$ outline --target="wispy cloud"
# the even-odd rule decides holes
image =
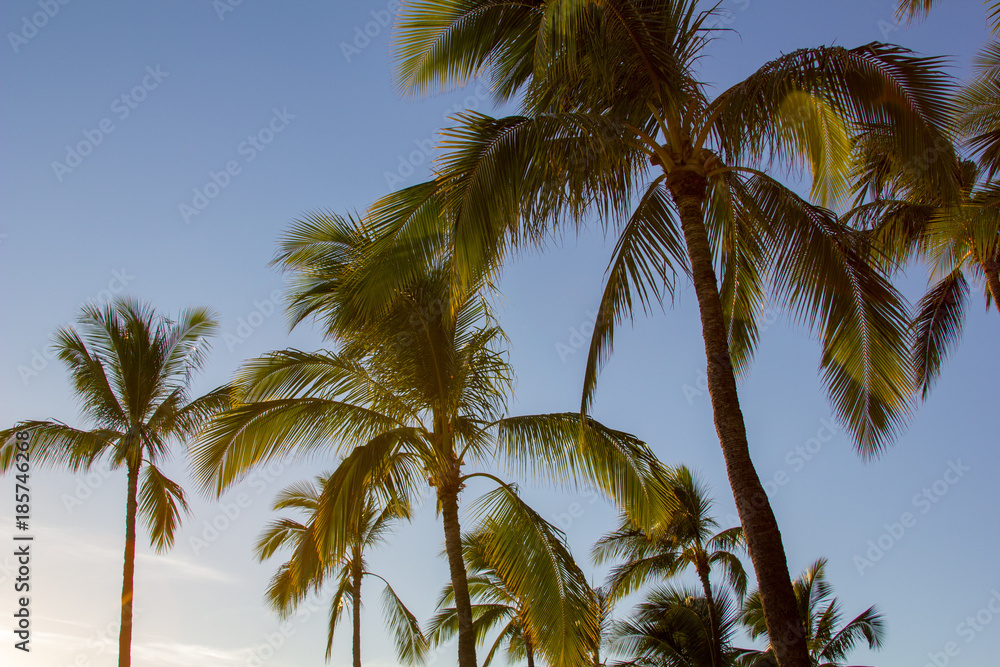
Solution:
[[[132,652],[133,659],[136,664],[170,667],[178,666],[183,667],[216,667],[232,665],[245,665],[249,656],[248,652],[244,649],[222,649],[198,645],[172,642],[150,642],[134,644]]]
[[[137,554],[137,562],[147,563],[153,568],[162,568],[174,571],[178,574],[187,578],[211,580],[223,583],[239,583],[239,579],[223,571],[190,561],[179,556],[152,554]]]
[[[196,579],[214,581],[222,583],[239,583],[239,579],[226,572],[197,563],[180,556],[170,554],[136,553],[137,572],[146,571],[139,575],[145,578],[160,575],[167,575],[172,578],[179,576],[189,579]],[[49,542],[55,544],[59,550],[72,555],[75,560],[88,559],[97,562],[113,562],[120,565],[123,557],[122,551],[118,549],[99,545],[62,534],[51,534],[45,539]]]

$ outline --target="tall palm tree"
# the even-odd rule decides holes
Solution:
[[[600,538],[593,548],[594,559],[598,564],[624,557],[625,562],[612,568],[607,585],[610,598],[617,601],[646,584],[674,577],[688,567],[693,567],[700,581],[708,622],[708,635],[712,667],[723,666],[723,621],[716,604],[716,593],[710,581],[711,568],[721,569],[730,585],[740,598],[746,593],[747,577],[741,562],[732,550],[743,545],[742,529],[736,527],[717,532],[718,524],[711,514],[712,500],[686,467],[681,466],[671,475],[669,487],[677,500],[677,507],[651,535],[639,528],[624,515],[617,530]]]
[[[558,634],[559,629],[568,628],[574,632],[590,634],[600,620],[595,616],[597,599],[566,546],[561,532],[519,501],[516,506],[530,528],[530,537],[521,544],[506,543],[514,548],[509,553],[496,547],[505,543],[502,529],[494,516],[487,514],[483,524],[474,532],[463,537],[463,553],[468,569],[476,638],[479,643],[485,643],[496,632],[491,647],[483,661],[483,667],[490,665],[501,648],[505,648],[509,657],[516,660],[525,659],[529,667],[535,667],[536,658],[543,657],[550,665],[567,664]],[[438,602],[439,612],[428,622],[427,635],[431,645],[439,645],[454,637],[459,627],[453,586],[447,585]],[[540,619],[536,607],[557,606],[567,618],[558,629],[537,624]],[[545,588],[530,590],[514,579],[529,568],[543,569],[533,580],[545,583]],[[515,500],[516,496],[505,492],[506,500]]]
[[[322,548],[318,531],[328,507],[323,502],[327,489],[335,483],[332,474],[318,477],[315,481],[297,484],[284,489],[275,500],[274,510],[292,509],[305,513],[305,524],[287,517],[272,521],[257,541],[256,552],[261,561],[270,558],[281,548],[291,549],[293,555],[280,566],[272,580],[266,596],[270,604],[283,617],[290,615],[310,591],[319,591],[330,579],[337,583],[331,602],[326,651],[326,660],[331,657],[335,629],[339,623],[345,602],[351,605],[353,630],[352,649],[354,667],[361,667],[361,589],[364,576],[376,577],[384,582],[382,602],[387,623],[395,632],[397,643],[404,644],[415,643],[421,645],[409,653],[400,652],[400,659],[405,661],[408,654],[419,652],[425,642],[414,616],[403,604],[389,583],[379,575],[368,571],[365,555],[368,550],[385,542],[395,521],[410,519],[410,506],[393,500],[380,509],[372,500],[362,506],[360,513],[349,518],[350,524],[346,531],[348,547],[345,553],[332,553]]]
[[[804,163],[814,174],[813,196],[822,204],[844,199],[853,136],[870,126],[886,127],[901,160],[918,160],[925,149],[946,143],[948,85],[936,59],[917,57],[903,48],[881,44],[803,49],[783,55],[713,98],[695,66],[711,39],[711,11],[699,12],[696,0],[531,0],[515,3],[496,0],[410,0],[400,9],[397,46],[400,86],[411,93],[460,85],[479,75],[489,79],[498,102],[520,102],[522,115],[498,119],[471,112],[458,116],[459,126],[446,132],[434,180],[388,196],[374,208],[395,213],[380,228],[389,239],[425,234],[427,248],[441,239],[420,222],[419,210],[446,209],[459,277],[467,279],[493,271],[510,248],[539,243],[566,218],[580,225],[594,212],[619,236],[593,332],[585,378],[583,409],[590,405],[599,369],[612,349],[614,325],[672,292],[677,273],[691,277],[699,305],[715,424],[772,632],[789,638],[778,651],[784,667],[806,667],[807,655],[778,527],[751,458],[735,380],[748,366],[759,336],[758,322],[767,300],[784,306],[819,335],[823,347],[822,374],[837,413],[855,435],[857,449],[867,458],[881,452],[905,422],[913,389],[906,311],[900,296],[868,260],[868,239],[846,227],[830,210],[804,200],[767,174],[766,169]],[[944,191],[951,187],[949,153],[928,167],[926,177]]]
[[[190,439],[208,417],[227,406],[228,392],[221,388],[193,400],[190,395],[191,375],[202,367],[208,348],[207,340],[217,329],[216,319],[205,309],[184,310],[176,321],[156,314],[152,308],[130,298],[120,298],[102,308],[87,306],[82,309],[75,328],[69,326],[56,331],[56,355],[66,366],[90,429],[75,428],[58,421],[21,421],[12,429],[0,432],[2,470],[10,469],[14,431],[30,432],[30,455],[36,463],[77,471],[86,470],[101,460],[114,469],[124,467],[127,472],[126,527],[118,667],[130,666],[137,516],[141,516],[149,531],[151,543],[159,553],[170,549],[187,503],[181,486],[168,478],[158,466],[169,456],[169,441]]]
[[[606,492],[616,502],[659,511],[669,500],[659,482],[659,464],[646,446],[634,436],[607,428],[576,413],[505,417],[505,402],[514,377],[501,347],[505,340],[477,286],[461,287],[453,283],[449,255],[435,256],[419,265],[409,257],[398,266],[410,274],[408,283],[386,286],[373,274],[386,266],[367,263],[374,241],[365,223],[336,216],[318,215],[296,224],[284,239],[278,261],[295,275],[291,310],[296,321],[316,316],[339,345],[337,352],[285,350],[248,362],[237,375],[232,388],[237,405],[215,420],[192,451],[199,481],[221,493],[254,466],[290,452],[352,452],[338,467],[340,481],[327,493],[331,518],[319,526],[320,548],[337,553],[346,548],[348,519],[361,511],[367,488],[384,502],[392,498],[407,499],[427,481],[435,490],[444,525],[445,541],[459,624],[458,660],[462,667],[475,667],[475,641],[467,575],[462,556],[459,495],[470,478],[495,476],[485,471],[466,473],[466,466],[498,461],[525,478],[589,484]],[[524,538],[524,518],[499,499],[496,511],[504,515],[512,544]],[[580,651],[587,634],[562,634],[567,661]],[[538,607],[539,626],[563,627],[557,609]],[[528,570],[519,577],[524,586],[541,585]]]
[[[863,639],[871,649],[881,648],[885,633],[884,623],[881,614],[872,606],[848,622],[842,624],[842,613],[840,601],[832,595],[832,588],[825,578],[826,559],[821,558],[815,562],[795,581],[794,586],[798,609],[806,629],[811,665],[815,667],[844,667],[848,655]],[[768,637],[760,596],[756,591],[748,596],[741,614],[741,622],[755,640]],[[775,663],[773,648],[769,646],[765,651],[746,651],[739,664],[743,667],[766,667]]]
[[[738,624],[738,605],[725,593],[715,603],[715,620],[711,620],[708,600],[697,595],[693,589],[666,584],[661,584],[650,591],[644,600],[629,617],[614,624],[612,629],[613,645],[618,653],[626,655],[626,660],[616,664],[640,667],[733,667],[746,650],[733,648],[732,639]]]

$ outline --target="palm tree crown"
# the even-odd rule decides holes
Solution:
[[[91,429],[77,429],[57,421],[24,421],[0,434],[0,462],[5,470],[11,465],[14,431],[30,431],[30,453],[36,463],[78,471],[87,469],[99,461],[106,461],[111,469],[127,469],[126,538],[119,651],[119,667],[130,665],[134,566],[137,516],[141,516],[148,528],[151,543],[159,552],[170,549],[187,503],[181,486],[167,477],[159,467],[168,456],[170,440],[191,438],[208,418],[228,405],[228,392],[221,388],[194,400],[190,395],[191,375],[202,367],[209,347],[207,340],[218,327],[211,313],[204,309],[185,310],[176,321],[156,314],[153,309],[130,298],[121,298],[101,308],[86,305],[80,313],[76,327],[65,327],[56,332],[56,355],[67,366],[85,418],[91,423]]]
[[[832,588],[825,576],[826,558],[821,558],[808,567],[794,583],[794,588],[799,612],[807,632],[807,643],[813,667],[843,667],[848,655],[861,641],[865,641],[870,649],[876,649],[881,647],[885,634],[884,622],[880,613],[872,606],[848,622],[842,624],[843,614],[839,600],[833,596]],[[753,592],[747,598],[741,616],[741,622],[755,640],[768,637],[759,594]],[[740,665],[744,667],[764,667],[774,664],[774,654],[770,647],[764,651],[748,651]]]
[[[283,563],[272,579],[266,598],[282,616],[288,616],[310,591],[319,591],[330,579],[337,584],[331,602],[326,651],[327,661],[331,657],[334,634],[347,601],[353,610],[353,658],[355,667],[361,666],[360,633],[361,588],[363,576],[375,576],[385,583],[382,600],[387,623],[396,633],[397,643],[404,645],[411,643],[418,645],[409,652],[401,652],[400,659],[405,661],[407,655],[420,652],[425,642],[414,617],[402,603],[389,583],[379,575],[369,572],[365,556],[366,552],[386,541],[395,521],[410,519],[410,509],[405,503],[393,501],[380,509],[370,500],[354,518],[347,532],[348,549],[343,553],[332,553],[322,548],[319,527],[332,519],[324,516],[331,506],[323,501],[328,491],[335,483],[334,475],[319,476],[314,483],[301,483],[287,488],[278,495],[274,506],[276,510],[292,509],[305,513],[305,524],[287,517],[272,521],[259,538],[256,548],[257,555],[262,561],[271,557],[281,548],[292,550],[292,556]]]
[[[712,500],[686,467],[681,466],[674,470],[668,485],[677,500],[677,507],[650,533],[638,528],[625,515],[617,530],[599,539],[593,550],[595,561],[601,563],[616,558],[624,558],[625,562],[614,567],[609,574],[607,586],[611,599],[618,600],[646,585],[673,577],[688,567],[694,567],[701,584],[708,625],[706,646],[712,653],[709,663],[720,667],[723,663],[723,615],[715,602],[720,592],[711,584],[710,575],[713,567],[721,569],[735,593],[741,598],[746,593],[747,577],[742,564],[733,551],[743,545],[742,528],[734,527],[715,533],[718,525],[711,513]]]
[[[669,500],[658,485],[659,464],[641,441],[573,413],[517,417],[503,416],[513,377],[501,346],[505,340],[476,284],[469,290],[453,283],[449,256],[436,256],[421,265],[408,261],[408,282],[384,284],[378,274],[394,261],[377,255],[380,243],[369,235],[368,222],[332,216],[316,216],[295,226],[285,239],[279,261],[296,274],[292,306],[293,318],[318,317],[340,349],[309,353],[286,349],[246,363],[232,386],[238,405],[214,421],[193,452],[199,480],[221,492],[255,465],[291,451],[349,453],[337,469],[337,483],[326,492],[330,519],[320,527],[320,547],[335,554],[347,549],[349,521],[363,511],[370,490],[381,503],[410,498],[426,481],[435,489],[445,528],[445,543],[459,618],[459,654],[462,667],[475,665],[473,622],[461,546],[458,496],[471,476],[493,476],[485,472],[465,474],[464,466],[500,461],[524,477],[548,479],[567,484],[586,483],[605,491],[614,501],[656,510]],[[502,503],[513,531],[522,526],[513,496]],[[574,651],[578,639],[564,632],[568,652]]]
[[[411,222],[428,206],[447,211],[458,275],[466,279],[493,271],[511,247],[537,244],[568,219],[581,224],[593,212],[619,236],[594,328],[584,382],[584,409],[590,404],[600,367],[611,353],[615,325],[672,292],[676,275],[690,276],[698,298],[715,422],[741,521],[773,629],[794,638],[782,648],[786,667],[805,667],[808,660],[778,527],[752,463],[736,387],[736,376],[746,371],[759,338],[758,322],[768,301],[784,307],[818,334],[822,344],[822,375],[838,416],[853,433],[861,455],[873,456],[889,444],[907,420],[914,383],[908,344],[908,316],[902,298],[872,262],[869,237],[847,227],[826,205],[846,197],[856,135],[878,131],[903,162],[919,159],[925,149],[947,144],[949,86],[935,59],[920,58],[905,49],[885,44],[802,49],[779,57],[714,97],[699,77],[697,62],[710,42],[712,10],[700,11],[696,0],[531,0],[514,4],[492,0],[412,0],[401,8],[397,47],[400,86],[409,93],[455,86],[479,76],[489,79],[498,102],[520,102],[521,115],[498,119],[472,112],[458,116],[459,127],[446,131],[434,181],[387,196],[376,208],[397,213],[380,227],[392,239],[423,234],[428,248],[442,238]],[[768,175],[765,170],[799,164],[813,171],[813,203],[806,201]],[[945,150],[923,175],[943,192],[951,188],[952,155]]]

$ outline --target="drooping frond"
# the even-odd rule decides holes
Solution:
[[[584,379],[583,397],[581,411],[588,412],[596,387],[598,373],[612,353],[615,326],[632,317],[638,304],[646,314],[650,312],[655,304],[661,304],[666,295],[673,295],[675,274],[686,267],[687,260],[678,224],[672,211],[669,193],[664,189],[662,176],[651,183],[628,221],[621,231],[607,273],[604,290],[592,334]]]
[[[969,292],[969,288],[961,269],[957,269],[929,289],[916,305],[914,344],[913,355],[918,385],[925,400],[939,373],[944,359],[960,337],[965,305]]]
[[[386,584],[382,594],[382,600],[383,612],[386,624],[393,635],[397,651],[397,659],[405,665],[416,665],[423,664],[428,647],[428,642],[420,628],[416,618],[402,602],[390,585]]]
[[[967,145],[975,152],[979,154],[979,164],[990,180],[1000,173],[1000,100],[1000,40],[995,39],[984,47],[974,60],[974,78],[960,90],[956,99],[957,115],[957,129],[966,140]],[[996,6],[997,16],[1000,17],[1000,2]]]
[[[549,664],[561,666],[578,665],[587,659],[589,647],[596,642],[599,631],[597,620],[593,615],[592,592],[565,545],[560,531],[546,522],[507,487],[502,486],[478,499],[474,507],[474,515],[481,522],[475,536],[484,557],[510,594],[524,602],[523,614],[525,629]]]
[[[901,295],[868,260],[872,250],[867,236],[843,226],[831,212],[809,204],[770,178],[758,173],[746,180],[745,187],[737,191],[745,208],[760,218],[760,228],[766,229],[772,280],[778,302],[786,305],[799,321],[820,332],[823,345],[821,367],[824,380],[838,416],[854,434],[856,447],[863,457],[872,457],[888,444],[903,425],[909,413],[909,400],[913,393],[914,374],[910,362],[906,306]]]
[[[849,136],[867,127],[882,127],[898,161],[913,170],[923,166],[923,177],[944,193],[954,190],[951,173],[957,163],[947,132],[952,111],[950,80],[941,72],[941,58],[922,58],[901,47],[875,43],[856,48],[826,47],[798,50],[770,62],[743,81],[722,93],[709,107],[715,120],[712,129],[727,164],[753,166],[806,155],[812,167],[827,167],[816,174],[846,174],[844,131]],[[936,159],[927,163],[924,151],[933,150]],[[831,193],[844,194],[833,183]]]
[[[139,513],[149,529],[151,542],[158,552],[164,552],[173,545],[175,531],[179,525],[182,512],[187,513],[189,509],[182,488],[175,482],[167,478],[155,465],[147,464],[143,468],[138,500]]]
[[[737,378],[746,377],[760,336],[759,322],[766,312],[766,286],[768,259],[765,237],[759,228],[760,221],[743,207],[743,202],[732,191],[740,185],[739,175],[729,172],[710,180],[706,213],[706,227],[716,232],[711,236],[718,238],[716,251],[721,271],[719,294],[726,320],[730,358]]]
[[[533,67],[533,58],[547,16],[546,3],[542,0],[513,3],[506,0],[416,0],[404,4],[399,13],[396,49],[398,86],[404,91],[413,94],[457,87],[487,72],[491,77],[497,100],[509,99],[530,77]]]
[[[635,512],[637,523],[650,526],[675,502],[663,483],[666,471],[646,445],[634,436],[608,428],[590,418],[582,419],[579,412],[505,418],[498,423],[498,453],[514,473],[531,479],[550,480],[560,484],[583,485],[599,489],[621,508]]]

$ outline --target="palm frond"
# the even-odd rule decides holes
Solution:
[[[675,502],[663,483],[666,471],[646,445],[635,436],[608,428],[590,418],[582,420],[579,412],[505,418],[497,423],[498,452],[514,473],[533,479],[550,480],[560,484],[583,485],[599,489],[621,508],[629,510],[640,524],[652,524]]]
[[[420,628],[416,618],[404,605],[390,585],[386,584],[382,594],[383,612],[386,624],[393,634],[396,646],[398,660],[407,665],[416,665],[423,664],[428,647],[428,642]]]
[[[957,343],[961,333],[965,304],[969,292],[969,288],[962,272],[958,269],[947,276],[932,287],[917,303],[914,324],[915,331],[913,355],[918,385],[925,399],[938,376],[943,362],[951,348]]]
[[[614,340],[614,327],[628,318],[632,318],[636,309],[633,298],[647,314],[655,303],[661,304],[665,295],[673,295],[674,285],[673,281],[678,267],[686,268],[687,261],[677,222],[671,208],[671,201],[660,177],[651,183],[626,224],[621,230],[613,256],[608,268],[604,291],[596,318],[590,344],[584,379],[582,411],[586,412],[590,407],[596,387],[598,373],[611,354]]]
[[[88,431],[76,429],[59,422],[30,420],[17,423],[14,427],[0,431],[0,471],[9,471],[15,462],[17,432],[25,431],[29,432],[28,453],[32,464],[47,467],[64,467],[75,472],[87,469],[99,458],[119,446],[125,435],[115,430],[99,429]]]
[[[181,514],[189,511],[183,491],[179,484],[169,479],[154,464],[146,464],[143,469],[143,477],[139,493],[139,512],[149,529],[151,542],[158,552],[164,552],[172,546],[175,533],[180,524]]]
[[[545,600],[545,604],[527,604],[524,609],[525,627],[550,665],[577,665],[586,660],[589,646],[596,643],[599,627],[593,614],[592,593],[583,574],[576,565],[563,541],[561,532],[546,522],[507,487],[502,486],[477,500],[472,512],[481,522],[477,535],[486,558],[511,594],[522,600]]]

